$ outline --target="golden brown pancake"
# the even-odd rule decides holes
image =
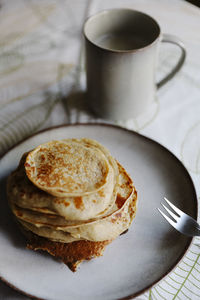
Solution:
[[[108,244],[129,228],[136,213],[137,205],[137,193],[134,187],[132,180],[123,167],[112,157],[107,149],[94,140],[83,138],[85,139],[70,139],[59,141],[53,141],[39,146],[30,152],[24,154],[17,169],[8,177],[7,188],[8,200],[12,211],[18,223],[28,238],[28,247],[35,250],[40,249],[48,252],[61,260],[74,271],[81,261],[102,255],[103,251]]]
[[[69,140],[54,141],[40,145],[35,149],[29,153],[26,159],[25,168],[28,178],[39,188],[55,196],[61,197],[68,196],[78,196],[93,193],[101,189],[105,185],[107,184],[109,172],[111,171],[108,160],[102,151],[95,146],[89,145],[84,143],[84,138],[82,141],[74,139],[67,139]]]
[[[66,242],[70,239],[72,242],[72,237],[76,240],[85,239],[93,241],[101,241],[107,239],[111,239],[115,238],[129,227],[130,220],[129,219],[131,214],[126,212],[131,208],[136,210],[136,196],[134,192],[133,184],[131,179],[121,165],[119,163],[119,183],[117,189],[117,195],[115,203],[105,215],[101,214],[98,218],[85,221],[73,220],[75,221],[68,220],[61,216],[53,214],[47,214],[27,209],[22,208],[15,203],[15,198],[10,195],[9,199],[13,212],[20,221],[20,222],[25,221],[24,226],[41,236],[47,236],[51,233],[51,237],[55,240],[57,240],[56,235],[59,241]],[[118,213],[118,219],[123,220],[118,224],[112,221]],[[71,233],[71,237],[63,235],[61,231]],[[33,224],[31,226],[26,223]],[[13,191],[10,187],[9,190]]]
[[[123,207],[114,213],[99,220],[88,223],[72,225],[70,226],[64,227],[58,224],[60,220],[55,220],[53,215],[51,224],[47,223],[49,221],[44,217],[40,216],[41,218],[40,223],[34,222],[34,217],[37,221],[38,216],[33,216],[30,212],[23,210],[17,207],[12,207],[13,212],[18,219],[18,220],[26,229],[31,231],[40,236],[49,238],[54,241],[67,242],[82,240],[99,241],[103,241],[109,239],[114,239],[123,232],[128,229],[136,213],[136,206],[137,196],[136,191],[129,199]],[[31,220],[29,217],[29,213],[31,214]]]
[[[50,214],[57,214],[64,217],[68,220],[86,220],[97,217],[101,214],[105,214],[113,204],[115,202],[116,194],[116,180],[111,182],[105,186],[105,187],[98,191],[88,195],[72,197],[56,197],[41,190],[34,185],[28,178],[25,171],[24,164],[25,163],[27,154],[22,157],[18,168],[9,178],[9,188],[8,193],[10,198],[13,198],[15,204],[22,208],[26,208],[30,209],[34,211]]]

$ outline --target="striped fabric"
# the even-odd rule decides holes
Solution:
[[[173,152],[184,164],[190,173],[195,184],[198,196],[200,196],[200,73],[200,37],[199,33],[200,23],[200,10],[192,5],[180,0],[174,0],[173,5],[167,0],[84,0],[53,0],[32,0],[28,1],[18,0],[0,0],[0,151],[1,155],[16,143],[41,129],[60,124],[80,122],[98,122],[106,120],[95,119],[87,110],[84,98],[85,82],[84,57],[84,47],[81,35],[82,25],[87,16],[105,8],[122,7],[127,7],[144,11],[156,18],[160,24],[163,32],[175,34],[184,41],[187,51],[187,60],[180,73],[171,81],[158,91],[156,101],[147,112],[136,119],[132,119],[125,122],[118,120],[117,124],[124,127],[135,130],[161,143]],[[200,299],[200,239],[196,238],[184,258],[170,274],[149,291],[136,299],[164,299]],[[157,77],[161,78],[173,66],[180,54],[179,49],[169,45],[160,46],[160,53]],[[0,285],[0,299],[11,299],[8,295],[15,293],[7,292],[1,297],[1,290],[6,288]],[[16,294],[13,299],[23,299]]]

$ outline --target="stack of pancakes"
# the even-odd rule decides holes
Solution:
[[[80,262],[102,255],[106,246],[122,233],[128,229],[136,213],[137,193],[129,176],[125,170],[111,155],[108,150],[94,140],[82,138],[84,139],[69,139],[58,141],[53,141],[40,145],[32,151],[23,155],[18,167],[8,178],[7,187],[8,200],[13,213],[18,223],[28,239],[28,248],[35,250],[39,249],[47,251],[52,255],[61,259],[74,272]]]

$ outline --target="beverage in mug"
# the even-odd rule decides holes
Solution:
[[[99,45],[100,47],[112,50],[132,50],[141,48],[145,47],[146,43],[145,39],[139,36],[128,33],[114,34],[110,33],[112,34],[105,34],[101,36],[100,36],[95,40],[95,44]]]

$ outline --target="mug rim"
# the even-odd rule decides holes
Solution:
[[[83,34],[85,39],[94,46],[100,49],[101,50],[114,53],[133,53],[137,52],[142,51],[154,45],[159,39],[161,35],[161,30],[160,26],[156,20],[154,18],[147,14],[141,11],[129,8],[112,8],[110,9],[105,9],[93,14],[87,18],[86,19],[83,26]],[[103,47],[96,43],[91,39],[87,36],[86,29],[88,22],[100,15],[103,14],[111,12],[113,11],[128,11],[135,12],[142,15],[147,17],[156,24],[157,27],[159,32],[156,38],[150,43],[143,47],[142,47],[135,49],[122,50],[112,49],[107,48]]]

